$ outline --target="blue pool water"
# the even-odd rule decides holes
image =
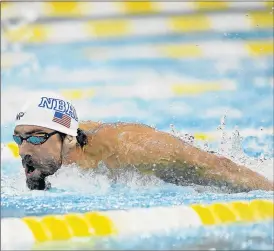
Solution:
[[[178,35],[132,39],[121,39],[57,45],[12,45],[4,51],[18,53],[17,60],[24,52],[30,58],[23,63],[1,70],[1,143],[12,142],[13,120],[21,103],[29,92],[48,90],[62,91],[69,89],[96,88],[95,96],[74,101],[81,120],[100,120],[105,122],[126,121],[140,122],[154,126],[161,130],[170,131],[170,124],[174,125],[177,131],[183,133],[221,133],[221,137],[217,137],[208,142],[197,140],[193,143],[202,148],[209,148],[217,151],[239,163],[245,164],[273,181],[273,55],[257,57],[229,57],[182,59],[168,58],[148,58],[144,55],[137,58],[122,53],[124,46],[132,47],[139,46],[143,47],[166,43],[190,42],[198,45],[204,41],[213,43],[231,41],[273,40],[273,32],[266,29],[246,32]],[[179,205],[197,203],[211,203],[215,201],[249,200],[258,198],[273,199],[273,192],[258,191],[236,194],[220,194],[207,188],[195,187],[181,187],[165,183],[154,177],[143,176],[136,172],[126,171],[114,179],[108,176],[108,172],[102,164],[97,171],[84,173],[75,166],[64,167],[55,175],[49,178],[53,188],[48,191],[29,191],[25,186],[24,173],[19,159],[14,159],[2,152],[1,159],[1,217],[54,214],[100,210]],[[74,243],[50,244],[49,248],[57,249],[64,246],[68,249],[119,249],[134,250],[139,249],[180,250],[239,249],[243,250],[272,249],[274,244],[273,221],[253,224],[193,229],[183,229],[150,236],[115,237],[98,239],[93,237],[88,244]],[[163,91],[166,83],[190,83],[223,82],[223,90],[211,91],[195,95],[170,96]],[[115,58],[104,60],[104,50],[121,51]],[[88,50],[99,53],[95,58],[88,57]],[[146,92],[140,92],[139,88],[145,86],[152,87]],[[225,124],[220,128],[221,120],[225,115]],[[124,87],[132,87],[125,91]]]

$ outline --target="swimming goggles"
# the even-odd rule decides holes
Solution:
[[[44,143],[53,135],[59,132],[57,131],[53,131],[55,132],[48,133],[44,133],[44,135],[42,136],[35,136],[31,135],[26,137],[23,137],[19,135],[13,135],[13,138],[15,142],[19,145],[20,145],[24,142],[22,141],[25,140],[29,143],[33,144],[34,145],[39,145]]]

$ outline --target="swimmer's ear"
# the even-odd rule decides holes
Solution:
[[[76,137],[74,137],[70,135],[66,135],[63,141],[63,143],[66,147],[70,148],[75,146],[77,144],[77,140]]]
[[[71,136],[69,135],[65,135],[64,139],[63,140],[62,150],[61,154],[63,161],[64,159],[65,158],[66,158],[71,150],[76,147],[77,142],[76,137]]]

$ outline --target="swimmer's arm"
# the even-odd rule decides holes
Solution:
[[[225,186],[230,187],[234,190],[240,192],[254,190],[265,190],[269,191],[274,190],[273,182],[270,181],[260,174],[244,166],[236,164],[231,160],[225,157],[215,155],[211,153],[200,151],[198,161],[200,167],[203,172],[204,177],[216,182],[220,184],[220,185],[224,184]]]
[[[228,187],[235,191],[266,190],[274,190],[273,183],[261,175],[253,171],[246,167],[238,165],[229,159],[207,152],[201,150],[177,138],[168,135],[164,133],[155,132],[146,135],[142,134],[135,134],[133,141],[128,137],[126,142],[131,142],[126,144],[127,148],[124,148],[120,155],[127,154],[130,163],[135,165],[140,171],[147,174],[151,173],[164,180],[178,184],[188,184],[211,185]]]
[[[185,144],[183,148],[182,153],[183,158],[179,160],[182,162],[177,168],[178,174],[182,174],[183,169],[183,177],[194,183],[204,185],[215,185],[219,187],[229,188],[233,191],[237,192],[241,192],[253,190],[265,190],[270,191],[274,190],[273,182],[270,181],[263,176],[244,166],[239,165],[235,163],[230,159],[207,152],[201,150],[193,146],[183,143]]]

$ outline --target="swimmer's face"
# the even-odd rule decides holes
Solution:
[[[16,136],[20,136],[24,138],[31,136],[41,136],[29,138],[30,143],[25,140],[20,144],[18,144],[19,150],[20,155],[22,160],[22,164],[25,169],[26,178],[26,182],[29,189],[44,190],[46,187],[45,181],[45,177],[53,174],[61,167],[62,161],[61,156],[62,144],[62,140],[60,134],[50,129],[45,128],[37,126],[20,125],[15,127],[14,134]],[[30,142],[38,143],[44,139],[43,136],[49,134],[52,133],[44,143],[40,144],[33,144]]]

